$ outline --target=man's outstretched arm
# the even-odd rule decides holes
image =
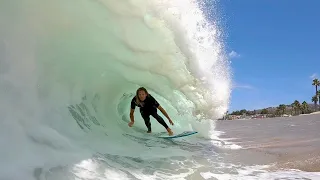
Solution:
[[[131,122],[134,122],[134,110],[136,109],[130,109],[130,118]]]
[[[134,123],[134,109],[131,108],[130,111],[130,120],[131,120],[128,124],[129,128],[130,126],[131,128]]]
[[[172,126],[173,124],[173,123],[166,111],[159,105],[157,108],[162,112],[162,114],[166,116],[166,117],[169,121]]]

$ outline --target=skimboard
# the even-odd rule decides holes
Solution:
[[[178,138],[186,136],[189,136],[197,133],[199,132],[193,131],[184,131],[184,132],[171,136],[167,135],[159,136],[161,138],[169,139]]]

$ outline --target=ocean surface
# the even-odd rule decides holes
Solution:
[[[246,162],[263,164],[267,163],[271,165],[269,169],[279,169],[284,168],[289,169],[298,169],[303,171],[320,172],[320,130],[319,132],[320,124],[320,114],[313,114],[311,115],[304,115],[289,117],[258,119],[241,120],[231,121],[220,121],[216,123],[216,128],[224,133],[219,136],[222,139],[232,139],[231,141],[235,144],[241,146],[240,150],[233,154],[232,158],[239,161],[238,157],[242,162]],[[251,157],[247,160],[244,153],[251,153]]]
[[[232,152],[242,147],[219,137],[223,132],[216,130],[216,119],[220,118],[228,108],[230,96],[232,75],[224,47],[224,30],[219,26],[220,19],[215,1],[167,0],[61,0],[50,1],[41,0],[1,0],[0,5],[0,144],[0,179],[7,180],[84,180],[145,179],[149,180],[190,179],[278,179],[284,177],[304,177],[311,179],[316,175],[297,171],[282,171],[270,173],[264,170],[265,166],[237,162],[227,157],[232,157]],[[188,130],[200,132],[190,137],[168,140],[157,138],[165,129],[152,119],[153,134],[146,134],[146,128],[140,114],[136,110],[134,127],[128,128],[130,101],[139,86],[145,86],[168,113],[175,124],[172,128],[175,134]]]

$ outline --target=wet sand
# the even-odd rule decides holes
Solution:
[[[234,120],[217,121],[216,125],[216,129],[226,133],[220,136],[222,138],[236,138],[231,141],[243,148],[240,150],[233,151],[231,156],[228,157],[230,161],[236,161],[248,164],[274,164],[269,170],[286,169],[297,169],[310,172],[320,172],[320,114],[311,115],[264,119]]]

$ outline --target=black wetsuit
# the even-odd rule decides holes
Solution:
[[[157,114],[157,109],[160,104],[156,101],[154,97],[153,97],[149,94],[144,101],[141,101],[142,107],[141,105],[136,103],[136,97],[133,97],[133,98],[131,102],[131,109],[135,109],[135,105],[136,106],[140,107],[140,111],[142,118],[143,118],[148,129],[148,131],[151,131],[151,128],[150,115],[154,117],[157,121],[167,129],[168,127],[168,126],[165,122],[162,117]]]

